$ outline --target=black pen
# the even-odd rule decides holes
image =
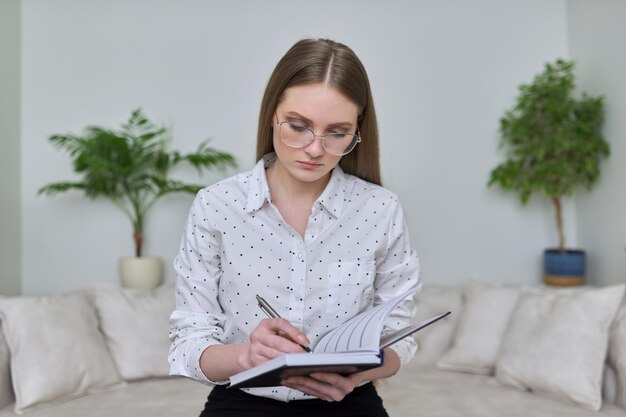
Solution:
[[[260,295],[256,295],[257,302],[262,311],[270,318],[280,318],[280,316]],[[296,343],[304,350],[309,353],[312,353],[312,350],[307,346],[301,344],[294,341]],[[281,336],[287,338],[287,335],[281,332]]]

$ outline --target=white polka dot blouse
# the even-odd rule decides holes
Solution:
[[[169,356],[171,374],[185,376],[207,384],[221,384],[227,381],[209,381],[199,367],[200,354],[210,345],[244,342],[265,314],[257,307],[256,294],[265,298],[279,314],[306,333],[312,346],[328,331],[365,309],[394,297],[417,285],[420,279],[418,259],[411,246],[402,208],[395,193],[345,173],[337,166],[333,171],[328,185],[312,207],[304,238],[285,222],[272,202],[264,170],[274,160],[267,155],[251,171],[234,176],[201,190],[193,202],[174,265],[176,273],[176,307],[170,318],[170,337],[172,344]],[[401,328],[409,324],[415,308],[412,299],[407,299],[388,319],[386,326],[389,330]],[[245,389],[251,393],[285,401],[307,397],[297,391],[282,387]],[[392,347],[405,364],[417,350],[413,338],[406,338]]]

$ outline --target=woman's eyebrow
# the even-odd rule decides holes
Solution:
[[[312,126],[313,124],[312,120],[311,120],[305,116],[295,111],[289,111],[285,113],[286,117],[294,117],[299,119],[306,123],[308,126]],[[353,127],[354,123],[347,121],[343,122],[340,122],[332,123],[326,126],[327,130],[328,128],[343,127]]]

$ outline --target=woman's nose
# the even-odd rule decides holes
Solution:
[[[325,151],[325,150],[323,146],[323,140],[324,140],[323,136],[315,135],[313,139],[304,149],[307,153],[313,157],[318,157],[322,155]]]

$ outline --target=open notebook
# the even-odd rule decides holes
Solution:
[[[447,316],[450,312],[443,313],[417,324],[412,325],[389,334],[382,335],[385,320],[401,302],[418,290],[418,286],[399,296],[364,312],[352,318],[336,328],[330,331],[319,340],[315,346],[312,353],[296,353],[288,354],[275,358],[255,367],[232,376],[229,387],[236,387],[243,388],[277,386],[281,385],[281,380],[291,375],[304,375],[316,372],[332,372],[344,374],[348,374],[382,365],[383,361],[382,349]]]

